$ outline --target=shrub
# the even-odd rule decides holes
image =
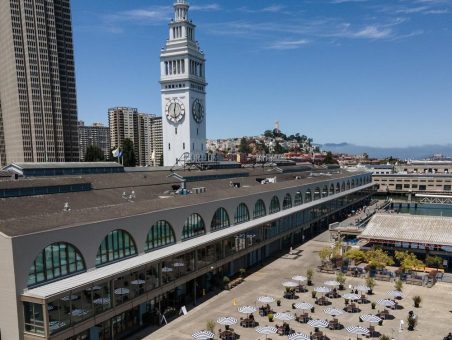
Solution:
[[[206,324],[206,329],[210,331],[210,332],[214,332],[215,328],[215,322],[212,320],[208,320]]]
[[[403,285],[403,281],[401,279],[397,279],[394,284],[395,289],[399,291],[402,291]]]
[[[246,270],[245,268],[240,268],[239,271],[241,277],[243,278],[245,276]]]
[[[419,307],[421,302],[422,302],[422,298],[418,295],[417,295],[413,297],[414,307],[418,308]]]
[[[380,340],[390,340],[390,337],[386,335],[381,335],[379,339]]]

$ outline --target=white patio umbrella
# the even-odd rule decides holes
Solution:
[[[349,326],[345,328],[349,333],[359,335],[367,335],[371,332],[368,329],[360,326]]]
[[[298,286],[298,283],[297,283],[293,281],[285,281],[287,282],[283,282],[282,285],[285,287],[289,288],[293,288]]]
[[[344,311],[340,309],[332,307],[331,307],[324,309],[324,312],[329,315],[334,316],[338,316],[344,314]]]
[[[69,313],[71,316],[80,317],[88,314],[89,312],[87,310],[83,309],[75,309],[73,310]]]
[[[315,328],[324,328],[328,327],[329,323],[327,320],[317,319],[313,319],[308,321],[308,325]]]
[[[303,302],[299,302],[301,303],[297,303],[293,306],[297,309],[305,310],[309,310],[313,308],[313,305],[309,303]]]
[[[279,312],[274,315],[274,319],[276,319],[282,321],[291,321],[295,319],[294,315],[290,314],[292,313],[283,312]]]
[[[292,280],[302,282],[307,280],[307,277],[306,277],[302,275],[297,275],[295,276],[294,277],[293,275]]]
[[[49,328],[51,331],[55,331],[65,326],[66,324],[65,322],[61,321],[50,321],[49,324]]]
[[[363,292],[368,292],[370,289],[371,288],[365,285],[359,285],[354,288],[357,290]]]
[[[275,327],[269,326],[259,326],[255,328],[256,332],[260,333],[258,334],[263,334],[265,335],[265,339],[267,339],[267,335],[271,334],[275,334],[277,333],[277,329]]]
[[[186,265],[182,262],[176,262],[172,265],[177,268],[178,267],[183,267]]]
[[[94,287],[90,287],[84,290],[88,291],[92,291],[90,292],[97,291],[98,291],[102,289],[102,287],[98,286],[92,286]]]
[[[395,302],[391,300],[387,299],[380,299],[376,301],[377,304],[382,305],[385,307],[391,307],[395,305]]]
[[[327,280],[329,281],[325,281],[324,284],[327,286],[331,286],[335,287],[340,285],[341,284],[337,281],[333,280]]]
[[[135,285],[140,285],[145,284],[145,280],[139,279],[135,280],[130,282],[132,283],[130,284]]]
[[[110,298],[102,297],[104,298],[98,298],[94,300],[93,301],[94,304],[99,305],[106,305],[110,304]]]
[[[378,323],[383,320],[382,319],[376,315],[368,314],[364,314],[366,315],[361,315],[360,318],[363,321],[371,323]]]
[[[315,291],[319,293],[324,293],[322,294],[328,293],[332,290],[331,289],[327,287],[323,286],[319,287],[315,287],[314,290]]]
[[[228,316],[226,317],[221,317],[217,319],[217,323],[221,325],[227,326],[231,326],[232,325],[237,324],[238,320],[237,319],[233,317]]]
[[[395,290],[391,290],[393,291],[388,291],[386,294],[389,296],[396,298],[403,298],[403,295],[401,291]]]
[[[249,306],[242,306],[238,308],[238,312],[245,314],[250,314],[256,312],[256,307],[248,305]]]
[[[161,271],[165,273],[172,272],[173,270],[173,268],[169,267],[162,267]]]
[[[288,339],[291,340],[309,340],[311,339],[310,336],[307,335],[303,333],[299,332],[288,335]]]
[[[260,296],[257,298],[257,302],[258,301],[262,303],[271,303],[275,301],[276,300],[272,297],[268,296]]]
[[[360,299],[360,296],[356,294],[351,293],[347,293],[342,295],[343,298],[348,300],[352,300],[352,301]]]
[[[117,295],[125,295],[129,294],[130,290],[127,288],[118,288],[114,290],[114,293]]]
[[[201,331],[194,332],[192,335],[193,338],[198,340],[202,340],[213,339],[215,335],[215,334],[209,331],[205,330],[201,330]]]

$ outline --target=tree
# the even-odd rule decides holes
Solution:
[[[366,254],[362,250],[355,248],[350,248],[345,252],[344,256],[349,259],[355,262],[355,263],[358,262],[364,261],[366,258]]]
[[[323,247],[319,252],[319,256],[323,264],[329,260],[331,258],[332,254],[332,248],[328,247]]]
[[[163,154],[161,154],[160,157],[159,162],[159,166],[163,166],[164,164]]]
[[[400,263],[400,269],[404,272],[408,270],[412,270],[416,268],[420,268],[424,266],[424,264],[421,260],[417,259],[416,255],[410,252],[398,251],[395,252],[395,257]]]
[[[325,157],[324,162],[326,164],[336,164],[337,162],[333,157],[332,152],[330,151],[328,151]]]
[[[427,256],[425,261],[427,266],[432,267],[437,269],[442,268],[442,264],[443,260],[441,257],[437,256],[433,256],[429,255],[430,256]]]
[[[126,167],[135,167],[136,165],[136,156],[135,154],[133,142],[129,139],[125,139],[123,145],[123,165]]]
[[[268,138],[273,138],[274,136],[272,131],[271,130],[267,130],[264,132],[264,136]]]
[[[371,249],[365,253],[366,259],[370,267],[374,268],[381,269],[385,268],[386,266],[394,264],[393,258],[380,248],[373,248]]]
[[[95,145],[91,145],[87,147],[85,155],[85,162],[97,162],[104,161],[105,159],[104,153],[102,150],[102,149]]]
[[[239,151],[240,153],[244,153],[249,154],[250,152],[250,148],[247,139],[244,137],[242,137],[240,143],[239,147]]]
[[[276,144],[274,148],[274,153],[277,154],[283,154],[285,150],[284,149],[280,144],[279,142],[276,142]]]

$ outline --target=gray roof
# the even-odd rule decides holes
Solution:
[[[403,214],[379,213],[374,216],[369,222],[366,228],[359,237],[360,239],[383,241],[394,241],[426,244],[452,246],[452,218],[448,217],[430,216]]]
[[[40,169],[44,168],[48,169],[61,168],[92,168],[107,167],[111,168],[124,167],[116,162],[54,162],[40,163],[38,162],[34,163],[20,162],[16,162],[3,168],[7,169],[10,167],[15,167],[21,169]]]

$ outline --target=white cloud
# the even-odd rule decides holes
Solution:
[[[190,8],[191,11],[195,11],[210,12],[222,10],[220,5],[216,3],[211,3],[213,4],[197,5],[191,5]]]
[[[286,6],[278,5],[272,5],[261,9],[262,12],[265,12],[274,13],[282,11],[285,7]]]
[[[351,37],[361,38],[376,39],[381,39],[386,38],[392,35],[392,30],[389,28],[382,28],[375,26],[367,26],[355,32],[351,32]]]
[[[300,39],[298,40],[287,40],[274,42],[274,43],[268,46],[269,49],[284,50],[296,49],[309,43],[309,41],[305,39]]]

